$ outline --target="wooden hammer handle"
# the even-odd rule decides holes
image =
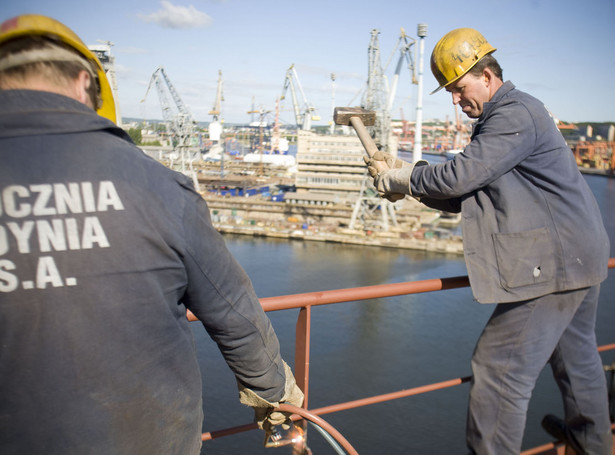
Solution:
[[[354,116],[349,119],[351,124],[355,130],[369,157],[372,158],[375,153],[379,151],[373,139],[370,135],[362,121],[359,117]],[[392,202],[394,202],[405,198],[405,195],[400,193],[393,193],[395,194],[390,194],[388,198]]]
[[[362,121],[358,116],[352,116],[349,120],[356,132],[369,157],[372,158],[374,154],[378,151],[378,149],[373,139],[370,135]]]

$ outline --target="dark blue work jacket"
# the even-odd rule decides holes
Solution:
[[[498,303],[523,301],[551,293],[596,285],[606,278],[609,249],[609,242],[598,206],[592,193],[578,169],[573,155],[544,105],[537,99],[516,89],[512,83],[506,82],[484,106],[483,113],[475,124],[470,144],[452,160],[437,165],[414,167],[411,178],[411,192],[428,206],[453,212],[461,212],[465,259],[474,296],[480,303]]]
[[[0,454],[199,454],[202,425],[202,384],[192,333],[186,317],[186,307],[198,317],[217,344],[238,379],[268,400],[279,401],[284,391],[285,378],[277,338],[253,290],[249,278],[228,251],[221,236],[212,227],[208,207],[186,176],[168,169],[146,156],[121,129],[76,101],[60,95],[26,90],[0,91]]]

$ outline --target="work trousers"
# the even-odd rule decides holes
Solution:
[[[606,380],[595,337],[595,325],[599,286],[589,288],[553,294],[522,302],[497,305],[478,341],[472,360],[473,378],[470,393],[466,439],[471,452],[481,455],[516,455],[520,453],[530,397],[540,372],[550,362],[554,377],[563,395],[565,419],[580,445],[591,455],[611,455],[612,439],[608,409]]]

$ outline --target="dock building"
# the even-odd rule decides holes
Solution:
[[[343,199],[356,198],[361,188],[366,169],[363,157],[365,153],[360,141],[356,135],[322,135],[309,131],[299,130],[297,141],[297,170],[295,178],[296,193],[312,193],[312,199],[319,193],[325,195],[330,195],[334,193]],[[330,196],[326,196],[323,200],[328,200]]]

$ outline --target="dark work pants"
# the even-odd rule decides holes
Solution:
[[[473,379],[470,394],[467,428],[467,444],[472,452],[480,455],[493,454],[520,454],[529,400],[539,374],[546,364],[550,363],[554,377],[563,395],[566,422],[570,425],[580,445],[591,455],[611,455],[612,440],[608,410],[606,380],[596,343],[595,324],[599,286],[549,295],[524,302],[497,305],[478,342],[472,360]]]

